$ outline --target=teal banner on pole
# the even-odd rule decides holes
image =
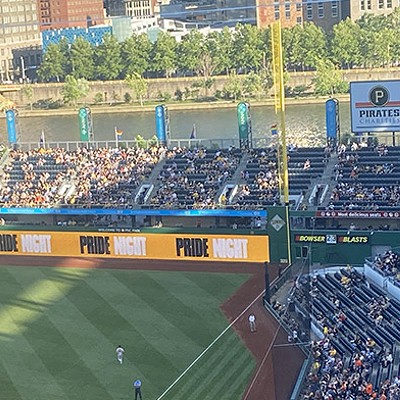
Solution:
[[[84,107],[83,107],[81,108],[80,108],[78,116],[79,120],[80,137],[80,141],[84,142],[88,142],[89,140],[89,134],[88,113],[88,109]]]
[[[237,109],[237,113],[239,129],[239,138],[242,139],[247,139],[249,136],[248,111],[248,107],[247,103],[242,102],[238,104]]]

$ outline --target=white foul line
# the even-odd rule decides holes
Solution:
[[[242,316],[242,315],[246,313],[251,306],[265,293],[265,289],[236,317],[209,345],[199,354],[199,355],[176,379],[156,400],[161,400],[186,374],[209,350]]]

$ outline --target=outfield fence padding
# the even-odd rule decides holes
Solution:
[[[243,262],[269,262],[269,236],[224,235],[165,234],[119,233],[60,232],[50,231],[1,231],[0,238],[0,254],[14,255],[78,257],[95,257],[118,258],[176,260],[222,261]]]

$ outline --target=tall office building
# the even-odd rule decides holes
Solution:
[[[41,30],[68,28],[69,27],[77,27],[84,28],[104,23],[104,11],[103,0],[37,0],[39,21]]]
[[[40,61],[40,35],[36,2],[31,0],[0,0],[0,82],[6,82],[12,80],[17,76],[24,77],[29,76],[29,72],[37,67]]]

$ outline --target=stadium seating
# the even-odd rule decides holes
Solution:
[[[356,397],[365,395],[367,386],[375,395],[399,393],[400,339],[399,329],[400,325],[400,303],[396,300],[387,297],[384,291],[366,280],[364,276],[352,268],[342,268],[340,272],[315,275],[308,287],[307,280],[302,280],[303,284],[295,290],[299,293],[294,296],[300,308],[307,308],[311,314],[315,332],[321,339],[312,342],[311,347],[313,360],[310,373],[307,379],[302,398],[373,398],[371,397]],[[358,385],[349,392],[349,386],[358,378]],[[311,294],[308,305],[305,294],[308,290]]]

